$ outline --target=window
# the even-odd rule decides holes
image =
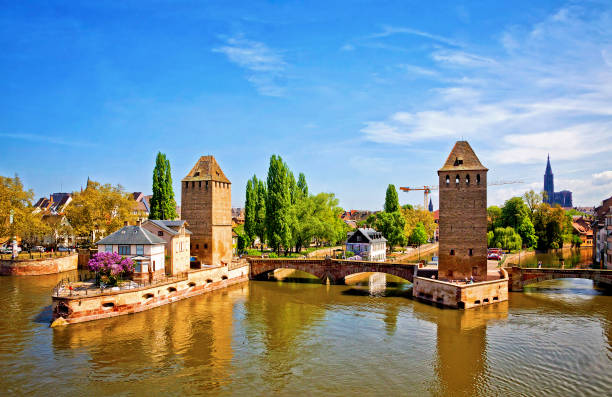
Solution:
[[[192,181],[191,187],[194,188],[195,186],[195,181]]]
[[[473,249],[470,248],[469,251],[469,256],[473,256]]]
[[[205,181],[205,188],[208,189],[208,181]]]
[[[476,181],[477,185],[480,185],[480,176],[478,173],[476,176]]]
[[[446,185],[448,186],[450,183],[450,178],[448,174],[446,177]]]
[[[204,243],[204,247],[203,245],[204,249],[205,249],[209,248],[207,247],[207,243]]]
[[[111,252],[112,254],[113,250],[113,246],[111,245],[106,245],[105,248],[105,252]]]
[[[158,236],[163,236],[164,235],[163,231],[158,231]]]
[[[136,245],[136,255],[144,255],[144,245]]]
[[[188,181],[186,181],[185,184],[185,188],[188,188]]]
[[[137,261],[135,263],[135,271],[136,273],[140,273],[142,271],[142,267],[141,262]]]
[[[456,177],[455,182],[457,186],[459,185],[460,181],[460,177],[457,173]]]
[[[199,244],[196,244],[196,249],[199,249]]]
[[[201,190],[202,185],[200,180],[199,183],[199,187]]]
[[[450,251],[450,255],[453,256],[455,255],[454,249],[451,249]]]
[[[119,245],[118,248],[118,254],[121,255],[129,255],[130,253],[130,246],[128,245]]]
[[[470,183],[470,176],[468,173],[466,176],[466,185],[469,185]]]

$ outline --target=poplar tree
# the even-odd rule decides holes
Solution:
[[[304,173],[300,173],[298,178],[297,185],[298,189],[302,192],[303,197],[308,197],[309,193],[308,191],[308,187]]]
[[[281,246],[286,248],[290,246],[291,239],[290,220],[291,199],[289,171],[286,165],[280,156],[273,155],[270,159],[270,163],[267,178],[266,215],[266,234],[270,245],[279,255]]]
[[[173,191],[170,164],[165,155],[158,151],[156,159],[156,164],[153,173],[152,197],[150,201],[150,208],[149,219],[173,219],[177,218],[176,208],[176,204]]]
[[[245,217],[244,230],[247,237],[249,241],[253,242],[255,240],[256,232],[256,225],[255,221],[256,215],[257,190],[257,186],[258,182],[256,176],[253,176],[253,178],[247,181],[246,189],[245,212]]]
[[[400,209],[398,196],[396,188],[393,184],[389,184],[386,193],[384,208],[384,211],[390,213],[398,211]]]
[[[259,180],[254,177],[258,183],[253,186],[254,190],[255,208],[254,222],[255,226],[255,234],[260,240],[260,245],[262,253],[266,236],[266,202],[267,192],[266,187],[263,180]]]

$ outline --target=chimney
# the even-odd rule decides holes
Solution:
[[[124,227],[128,226],[128,221],[124,221]]]

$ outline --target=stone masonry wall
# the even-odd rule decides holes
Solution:
[[[67,256],[56,258],[37,260],[14,261],[6,260],[0,261],[0,275],[14,275],[23,276],[38,275],[53,274],[67,271],[76,270],[78,267],[78,254],[71,254]]]

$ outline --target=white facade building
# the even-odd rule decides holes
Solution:
[[[385,262],[386,258],[386,240],[381,233],[371,228],[358,228],[353,232],[349,232],[347,236],[346,246],[346,250],[351,251],[358,255],[364,260]]]

